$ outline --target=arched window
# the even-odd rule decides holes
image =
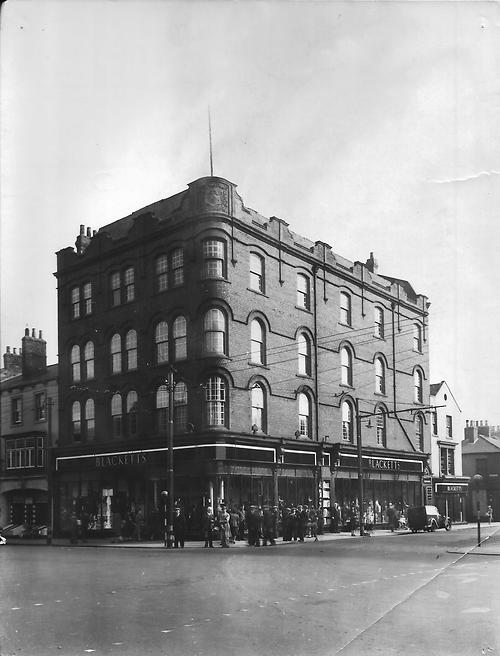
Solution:
[[[381,394],[386,394],[386,382],[385,365],[383,359],[378,356],[375,360],[375,392]]]
[[[77,382],[81,380],[80,359],[80,348],[78,345],[74,345],[71,350],[71,361],[72,381]]]
[[[112,396],[111,403],[112,429],[113,437],[118,438],[122,436],[122,399],[121,394],[116,393]]]
[[[203,256],[204,260],[203,267],[203,278],[225,278],[225,242],[217,239],[208,239],[203,242]]]
[[[206,353],[213,353],[224,354],[226,345],[226,319],[224,314],[219,308],[212,308],[206,312],[204,319],[204,347]]]
[[[171,265],[172,283],[173,287],[182,285],[184,282],[184,263],[183,248],[177,248],[172,251],[171,256]]]
[[[267,429],[265,401],[265,393],[263,388],[259,383],[255,383],[251,389],[252,427],[253,431],[255,426],[257,431],[265,432]]]
[[[310,308],[310,287],[309,278],[303,274],[298,273],[297,276],[297,306],[309,310]]]
[[[133,267],[128,267],[124,272],[124,282],[125,302],[129,302],[135,300],[135,273]]]
[[[126,352],[127,366],[127,370],[131,371],[137,369],[137,333],[134,329],[127,331],[125,342]]]
[[[81,409],[80,402],[76,401],[72,405],[72,431],[73,441],[77,442],[81,442]]]
[[[340,292],[340,323],[350,326],[352,325],[351,297],[348,293],[344,292]]]
[[[166,433],[168,420],[168,413],[169,395],[168,390],[166,385],[162,385],[158,387],[156,395],[156,403],[157,425],[158,431],[162,434]]]
[[[352,443],[354,440],[354,423],[353,418],[354,416],[352,404],[349,401],[345,400],[342,403],[342,439]]]
[[[419,403],[423,403],[423,379],[421,371],[417,368],[414,372],[414,398],[415,402]]]
[[[90,380],[94,378],[94,342],[90,341],[86,343],[84,350],[85,370],[86,379]]]
[[[299,431],[300,436],[307,437],[312,437],[311,411],[311,402],[309,396],[303,392],[298,394]]]
[[[422,452],[424,451],[424,421],[422,416],[419,412],[415,417],[415,425],[416,445],[417,449]]]
[[[251,323],[251,361],[254,363],[264,365],[265,363],[265,331],[261,321],[254,319]]]
[[[341,352],[341,383],[345,385],[352,386],[353,384],[353,358],[350,349],[346,347],[342,347]]]
[[[156,360],[157,364],[165,363],[168,362],[168,325],[166,321],[162,321],[157,324],[155,332]]]
[[[305,333],[300,333],[297,338],[298,356],[298,374],[310,376],[311,374],[311,343],[309,338]]]
[[[386,412],[384,408],[378,407],[376,412],[375,419],[376,427],[376,431],[377,445],[387,447],[386,421]]]
[[[259,255],[255,253],[250,253],[250,288],[256,291],[264,293],[264,259]]]
[[[85,429],[87,440],[90,441],[94,440],[95,436],[95,404],[93,399],[89,398],[85,404]]]
[[[179,381],[175,386],[174,391],[174,426],[177,432],[186,432],[188,420],[188,397],[187,386],[183,381]]]
[[[118,333],[112,336],[111,345],[111,371],[113,374],[117,373],[121,373],[122,368],[121,351],[121,337]]]
[[[174,361],[186,360],[187,356],[187,323],[185,317],[181,315],[176,318],[173,324],[172,333],[173,331],[174,351]]]
[[[156,281],[157,291],[159,292],[164,291],[168,289],[168,259],[166,254],[162,254],[156,258],[155,267]]]
[[[413,329],[413,349],[421,354],[422,350],[422,330],[420,325],[418,324],[414,324]]]
[[[224,380],[221,376],[214,375],[209,378],[205,386],[206,396],[206,410],[205,419],[208,426],[225,426],[227,418],[226,405],[226,384]]]
[[[384,312],[380,307],[375,307],[374,312],[374,335],[379,338],[384,339]]]
[[[137,431],[137,413],[138,397],[137,392],[132,390],[127,394],[126,401],[126,407],[128,430],[129,435],[132,436],[136,435]]]

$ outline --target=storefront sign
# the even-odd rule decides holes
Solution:
[[[124,465],[135,465],[146,464],[148,461],[147,454],[140,452],[135,453],[118,454],[95,456],[95,464],[96,468],[102,468],[119,466]]]
[[[363,456],[363,469],[368,470],[382,472],[405,473],[421,473],[423,469],[423,463],[419,460],[391,458],[384,458],[368,456]],[[356,454],[340,454],[340,467],[353,468],[357,468],[358,464],[358,458]]]
[[[447,494],[466,494],[468,489],[468,485],[458,484],[445,484],[438,483],[436,486],[436,493]]]

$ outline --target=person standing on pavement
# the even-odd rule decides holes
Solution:
[[[205,541],[204,548],[213,548],[213,531],[215,522],[212,509],[209,505],[203,513],[202,518],[202,527]]]
[[[229,548],[229,542],[231,538],[230,523],[230,515],[226,510],[225,505],[221,504],[218,514],[217,522],[219,526],[220,533],[221,539],[221,547],[225,548]]]
[[[263,513],[263,546],[267,546],[268,541],[270,545],[276,545],[277,529],[277,508],[270,508],[266,506]]]
[[[174,539],[174,548],[184,548],[185,537],[186,529],[186,519],[180,507],[176,507],[173,521]]]
[[[491,525],[493,514],[493,512],[492,505],[488,505],[487,511],[488,523]]]
[[[351,537],[356,535],[356,529],[359,524],[359,511],[356,503],[352,503],[350,509],[349,521],[351,533]]]
[[[393,531],[398,528],[398,514],[397,510],[391,501],[387,510],[388,526],[392,533]]]

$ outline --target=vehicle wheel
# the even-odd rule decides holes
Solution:
[[[447,531],[451,530],[452,526],[451,521],[449,520],[447,520],[444,527],[446,531]]]
[[[431,532],[435,532],[436,528],[436,526],[435,522],[432,522],[431,527],[430,525],[430,530]]]

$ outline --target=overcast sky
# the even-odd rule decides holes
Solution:
[[[287,221],[296,233],[331,244],[335,252],[352,260],[365,261],[372,250],[379,262],[379,273],[406,279],[431,301],[430,332],[431,382],[447,381],[467,419],[486,419],[500,425],[499,273],[500,229],[500,6],[496,3],[468,2],[204,2],[90,1],[28,2],[13,0],[2,5],[1,21],[1,347],[20,347],[25,327],[42,330],[48,343],[48,363],[57,362],[56,250],[73,245],[81,224],[97,229],[144,206],[185,189],[188,183],[209,173],[207,106],[211,105],[214,151],[214,173],[235,182],[246,205],[266,216],[276,215]]]

